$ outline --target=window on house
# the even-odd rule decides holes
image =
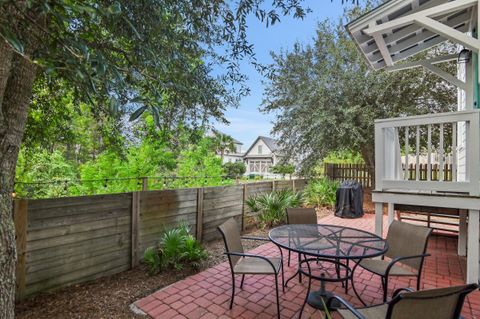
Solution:
[[[262,145],[259,145],[258,148],[258,154],[262,154]]]

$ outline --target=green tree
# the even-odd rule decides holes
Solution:
[[[362,11],[357,8],[350,12],[341,20],[335,22],[327,21],[319,23],[314,45],[303,46],[297,43],[292,51],[272,54],[275,62],[273,73],[265,93],[264,111],[278,114],[275,121],[273,131],[278,134],[287,153],[302,159],[301,167],[305,170],[311,169],[332,151],[346,151],[360,154],[367,165],[374,166],[374,119],[452,110],[456,101],[455,88],[441,81],[433,74],[417,69],[389,73],[385,72],[374,72],[370,70],[345,29],[343,21],[359,15]]]
[[[213,130],[212,145],[213,148],[216,153],[219,154],[222,161],[226,153],[232,152],[232,153],[236,151],[234,140],[231,136],[228,135],[215,130]]]
[[[0,234],[0,292],[0,318],[14,318],[15,265],[16,257],[14,228],[11,211],[16,162],[24,133],[30,99],[37,74],[67,80],[81,100],[95,105],[94,110],[116,110],[122,105],[135,110],[130,118],[135,119],[147,109],[151,111],[158,126],[166,128],[182,123],[197,125],[212,116],[222,119],[224,107],[234,102],[224,83],[242,81],[245,77],[240,73],[238,58],[247,57],[255,64],[253,49],[246,36],[248,14],[254,14],[268,25],[279,21],[279,13],[302,17],[305,13],[296,0],[272,1],[273,10],[266,9],[263,1],[240,1],[233,4],[225,1],[184,1],[152,0],[143,1],[35,0],[7,0],[0,3],[0,112]],[[228,73],[213,77],[210,71],[215,64],[224,66]],[[218,54],[215,49],[222,44],[228,44],[226,54]],[[245,93],[245,87],[241,85],[239,94]]]
[[[276,174],[281,174],[283,179],[288,174],[290,175],[290,179],[293,173],[295,173],[295,166],[291,164],[278,164],[272,167],[272,172]]]
[[[175,176],[178,178],[173,183],[175,187],[184,187],[207,186],[220,185],[222,181],[223,171],[221,159],[216,156],[214,152],[211,151],[212,147],[212,140],[209,138],[204,138],[196,144],[191,145],[185,150],[181,152],[177,162],[178,162]]]
[[[224,164],[223,165],[223,169],[227,177],[233,179],[237,178],[243,175],[246,171],[246,165],[242,162],[228,162]]]

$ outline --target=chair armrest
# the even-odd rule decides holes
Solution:
[[[414,292],[415,290],[411,288],[406,287],[404,288],[399,288],[394,291],[392,295],[392,298],[395,298],[400,292],[405,291],[410,292]]]
[[[264,256],[247,253],[228,252],[223,253],[226,254],[228,256],[236,256],[253,258],[257,258],[262,259],[270,264],[275,274],[276,273],[277,273],[275,266],[273,264],[268,258]]]
[[[332,300],[336,300],[341,303],[344,307],[350,311],[356,318],[361,319],[367,319],[357,310],[349,303],[341,297],[334,295],[329,298],[328,298],[326,303],[327,307],[327,309],[332,301]]]
[[[268,238],[263,237],[249,236],[242,236],[241,239],[249,240],[253,240],[264,241],[270,242],[270,239]]]
[[[422,259],[426,257],[431,256],[431,254],[426,253],[428,254],[424,254],[409,256],[397,257],[391,260],[386,270],[386,276],[388,276],[391,269],[395,264],[401,261],[411,259],[422,258]]]

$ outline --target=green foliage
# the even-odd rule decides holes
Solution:
[[[223,169],[227,178],[231,178],[234,179],[239,177],[243,175],[246,171],[246,167],[244,163],[242,162],[228,162],[224,164],[223,165]]]
[[[150,274],[155,274],[163,270],[170,269],[182,269],[185,265],[189,265],[196,269],[200,267],[201,262],[207,258],[207,252],[203,249],[201,245],[189,232],[188,226],[184,225],[179,226],[168,230],[162,234],[157,246],[147,248],[144,253],[144,263],[148,266]]]
[[[279,136],[286,154],[302,159],[302,170],[307,171],[316,166],[332,151],[344,151],[361,154],[364,161],[368,166],[374,167],[374,119],[450,111],[456,109],[456,89],[447,83],[440,81],[437,76],[420,68],[393,72],[372,72],[344,27],[345,21],[349,21],[367,11],[356,7],[336,21],[319,22],[314,44],[310,45],[296,44],[290,52],[273,53],[274,62],[269,84],[265,92],[263,111],[276,114],[273,133]],[[449,72],[455,73],[456,68],[453,63],[446,66]],[[429,56],[437,54],[434,50],[424,53]]]
[[[23,182],[28,183],[42,181],[50,181],[54,182],[47,186],[43,184],[18,184],[16,188],[17,196],[22,197],[32,197],[33,193],[37,197],[54,197],[65,196],[68,192],[64,180],[76,179],[76,170],[74,164],[66,159],[60,151],[56,151],[50,152],[46,150],[40,150],[30,154],[26,154],[26,150],[22,150],[19,154],[16,173],[16,179]]]
[[[322,179],[310,181],[303,192],[303,197],[306,205],[311,206],[334,206],[336,199],[336,190],[340,184],[338,182],[330,180],[326,178],[322,178]]]
[[[261,227],[271,227],[278,224],[286,222],[286,209],[290,207],[297,207],[301,205],[303,200],[301,193],[295,193],[288,189],[284,190],[276,191],[270,193],[251,196],[246,201],[246,205],[254,212],[259,212],[258,221]]]
[[[284,178],[286,174],[291,174],[295,173],[295,166],[291,164],[278,164],[272,167],[272,172],[276,174],[281,174]]]
[[[179,187],[214,186],[224,184],[222,176],[224,175],[222,164],[222,160],[216,156],[212,149],[212,140],[209,138],[203,138],[196,144],[189,145],[187,149],[181,152],[179,156],[176,172],[177,180],[174,181],[174,186]]]
[[[348,151],[339,151],[337,152],[332,152],[327,155],[323,160],[324,163],[345,164],[357,164],[364,163],[364,161],[362,157],[359,153],[355,153]]]

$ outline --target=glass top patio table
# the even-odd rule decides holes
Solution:
[[[347,259],[360,259],[379,256],[384,254],[388,250],[388,245],[386,241],[380,237],[372,233],[358,229],[340,226],[319,224],[293,224],[289,225],[285,225],[274,228],[269,233],[270,240],[282,248],[303,254],[324,258]]]

